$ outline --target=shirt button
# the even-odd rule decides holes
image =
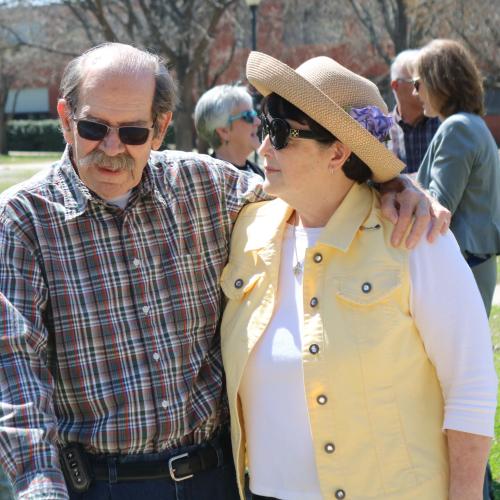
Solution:
[[[372,287],[372,285],[368,282],[364,282],[366,283],[363,283],[361,288],[364,294],[365,293],[369,293],[371,291]]]
[[[144,306],[143,306],[142,310],[144,314],[147,314],[150,310],[150,306],[146,306],[148,305]]]
[[[317,354],[319,351],[319,346],[316,344],[312,344],[309,348],[310,353],[313,354]]]
[[[326,443],[324,447],[325,452],[329,454],[333,453],[335,451],[335,447],[333,443]]]
[[[313,297],[310,301],[310,306],[312,307],[316,307],[318,305],[319,301],[316,297]]]
[[[166,400],[163,400],[161,404],[161,405],[165,410],[168,406],[168,404]]]
[[[240,278],[238,278],[234,283],[235,288],[239,289],[243,287],[244,281]]]
[[[158,352],[154,352],[156,353],[153,353],[153,358],[155,361],[159,361],[160,360],[160,356]]]
[[[340,489],[337,489],[335,493],[335,498],[339,500],[345,499],[346,498],[346,494],[344,490]]]
[[[322,262],[323,258],[321,253],[316,253],[315,255],[314,253],[313,259],[315,263],[319,263]]]
[[[317,398],[317,403],[320,405],[325,405],[327,401],[327,397],[324,395],[319,395]]]
[[[139,267],[141,263],[141,261],[137,258],[136,257],[133,261],[133,265],[136,267]]]

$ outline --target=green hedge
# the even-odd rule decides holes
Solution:
[[[56,119],[46,119],[44,120],[10,120],[7,124],[7,147],[9,151],[63,151],[65,146],[63,137],[59,127],[59,121]]]

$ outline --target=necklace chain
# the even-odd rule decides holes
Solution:
[[[293,225],[293,229],[294,251],[296,264],[293,267],[293,271],[294,275],[298,277],[298,276],[302,274],[303,270],[303,262],[299,261],[298,254],[297,243],[296,232],[296,228],[298,224],[298,216],[296,211],[295,213]]]

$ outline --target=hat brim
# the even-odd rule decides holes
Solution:
[[[262,53],[253,51],[248,57],[246,69],[247,79],[262,95],[266,96],[272,93],[276,93],[303,111],[314,120],[328,130],[343,143],[349,147],[373,172],[373,180],[377,182],[385,182],[397,176],[403,169],[405,165],[390,151],[342,108],[316,86],[287,65],[272,57]]]

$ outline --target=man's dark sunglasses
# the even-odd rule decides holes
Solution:
[[[77,125],[78,134],[84,139],[92,141],[101,141],[108,135],[111,130],[117,130],[121,143],[128,145],[143,145],[148,139],[150,132],[154,127],[154,126],[150,128],[137,126],[130,126],[112,127],[105,124],[84,119],[74,119]]]
[[[249,124],[253,124],[256,117],[257,117],[257,113],[255,110],[251,109],[242,112],[235,115],[230,115],[228,119],[228,123],[230,124],[235,121],[240,119],[244,121]]]
[[[419,77],[412,79],[412,82],[414,87],[417,93],[418,91],[419,93],[420,81],[421,83],[420,77]]]

